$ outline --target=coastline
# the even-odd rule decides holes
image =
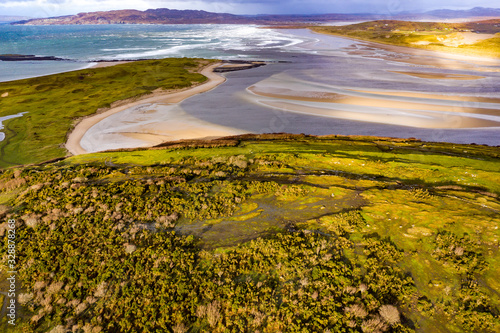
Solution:
[[[134,60],[128,61],[129,60],[125,60],[123,61],[109,61],[93,62],[90,68],[100,68],[109,67],[117,65],[124,64],[132,62],[134,62]]]
[[[319,35],[336,37],[358,42],[363,42],[369,45],[384,49],[402,53],[418,54],[419,50],[423,54],[428,53],[436,55],[440,55],[455,60],[466,60],[486,63],[490,62],[497,63],[500,61],[500,57],[494,57],[474,55],[466,54],[458,52],[448,52],[441,50],[431,49],[419,47],[419,44],[415,44],[415,46],[397,45],[380,41],[374,41],[367,38],[365,39],[360,37],[358,38],[339,34],[316,31],[310,27],[305,27],[302,29],[306,29],[312,33]]]
[[[182,90],[170,92],[159,91],[132,101],[117,101],[114,107],[112,107],[104,112],[95,114],[80,120],[73,130],[69,134],[65,146],[69,153],[73,155],[84,154],[88,152],[81,145],[81,140],[89,129],[101,121],[117,113],[133,107],[148,103],[160,103],[173,104],[178,103],[189,97],[208,91],[225,82],[226,78],[212,71],[222,63],[216,63],[202,69],[199,73],[207,77],[207,81],[199,85]],[[101,67],[106,65],[111,66],[118,63],[111,62],[109,63],[101,63]]]

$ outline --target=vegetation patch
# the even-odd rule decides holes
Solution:
[[[18,278],[21,282],[18,332],[70,331],[79,332],[329,332],[496,332],[500,330],[499,261],[500,160],[498,147],[472,146],[387,138],[287,135],[259,135],[234,137],[214,142],[180,143],[171,148],[99,153],[72,157],[57,162],[6,169],[0,174],[1,220],[16,219]],[[6,222],[0,228],[3,243],[0,254],[6,256]]]
[[[144,96],[157,89],[169,90],[189,87],[205,81],[206,77],[196,72],[202,67],[208,64],[211,60],[187,59],[164,59],[142,61],[102,68],[94,68],[54,75],[0,83],[0,94],[8,94],[0,99],[0,117],[26,112],[22,117],[10,119],[3,122],[6,139],[0,142],[0,167],[41,162],[67,155],[64,146],[67,133],[73,128],[77,119],[96,113],[98,110],[108,108],[113,102]]]

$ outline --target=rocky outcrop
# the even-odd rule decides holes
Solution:
[[[266,65],[266,63],[261,61],[248,61],[230,60],[226,60],[228,61],[224,61],[222,65],[214,69],[213,71],[219,73],[229,72],[242,70],[260,67]]]
[[[63,60],[68,60],[66,59],[60,58],[52,56],[42,56],[30,55],[10,54],[2,54],[4,55],[0,55],[0,61],[47,61],[47,60],[51,61],[58,60],[62,61]]]

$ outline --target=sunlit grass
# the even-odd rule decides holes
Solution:
[[[4,121],[6,137],[0,144],[1,153],[0,160],[0,167],[41,162],[66,155],[64,145],[68,133],[73,127],[77,119],[93,114],[99,109],[109,107],[113,102],[143,96],[157,89],[169,90],[188,87],[206,80],[204,76],[195,72],[202,66],[207,64],[210,60],[186,59],[163,59],[142,61],[102,68],[95,68],[29,79],[0,83],[0,94],[8,94],[8,96],[0,98],[0,116],[4,116],[27,112],[24,116]]]

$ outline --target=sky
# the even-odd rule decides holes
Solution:
[[[181,9],[191,9],[238,14],[307,14],[330,13],[396,13],[404,11],[427,11],[437,9],[469,9],[475,7],[485,7],[496,8],[500,7],[498,0],[186,0],[182,1],[158,0],[0,0],[0,15],[6,15],[25,16],[37,18],[42,17],[50,17],[76,14],[82,12],[104,11],[119,9],[133,9],[142,10],[158,8]]]

